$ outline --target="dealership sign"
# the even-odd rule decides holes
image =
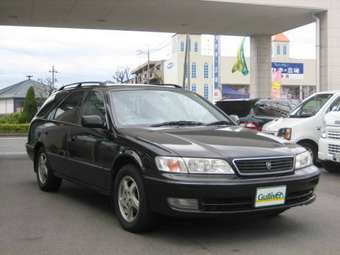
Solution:
[[[282,78],[286,79],[295,80],[302,80],[304,77],[304,64],[302,63],[290,63],[276,62],[272,62],[272,72],[280,72],[282,76]]]

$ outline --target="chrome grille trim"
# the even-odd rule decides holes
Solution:
[[[340,153],[340,145],[329,144],[328,146],[328,150],[329,154],[333,154]]]
[[[327,130],[327,137],[331,139],[340,139],[340,131],[333,130],[329,130],[328,132]]]
[[[280,174],[293,173],[294,171],[295,161],[295,157],[291,156],[280,156],[276,157],[268,157],[246,158],[237,158],[232,160],[233,164],[234,167],[240,176],[258,176],[275,175]],[[277,168],[283,168],[281,169],[273,170],[263,169],[263,164],[268,161],[270,161],[272,165],[273,165]],[[242,163],[248,164],[252,164],[247,166],[248,170],[253,170],[253,172],[242,172],[241,166],[239,165],[240,161],[242,165]],[[278,160],[287,160],[281,162]],[[262,168],[261,168],[257,166],[262,166]]]

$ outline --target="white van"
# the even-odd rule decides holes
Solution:
[[[340,171],[340,99],[339,104],[332,107],[331,112],[327,113],[324,120],[324,125],[322,128],[321,134],[319,142],[319,150],[318,154],[319,160],[321,160],[324,167],[328,172]]]
[[[340,91],[333,91],[329,92],[322,92],[316,93],[306,99],[291,112],[287,118],[282,118],[276,119],[264,125],[262,132],[281,137],[293,143],[297,143],[308,149],[313,156],[314,163],[317,163],[318,151],[319,151],[318,144],[325,115],[336,105],[340,103]]]

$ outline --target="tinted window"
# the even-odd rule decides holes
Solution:
[[[82,110],[82,115],[96,115],[100,116],[103,120],[105,122],[106,122],[105,113],[105,107],[104,98],[102,93],[97,91],[90,91],[83,103]]]
[[[271,117],[287,117],[288,114],[292,108],[290,106],[288,101],[284,101],[266,100],[259,100],[255,105],[253,109],[255,114],[255,115]]]
[[[58,99],[57,100],[58,96],[55,94],[53,94],[47,98],[41,107],[37,115],[40,118],[47,118],[50,113],[53,109],[53,107]]]
[[[81,103],[83,96],[84,92],[78,91],[80,92],[75,92],[70,95],[56,108],[54,116],[54,120],[65,122],[78,124],[80,121],[80,111],[79,107]]]
[[[236,100],[224,101],[220,101],[216,102],[216,106],[217,106],[225,112],[225,113],[230,115],[231,114],[236,115],[239,117],[244,117],[248,115],[253,107],[257,100],[255,99],[253,100]]]

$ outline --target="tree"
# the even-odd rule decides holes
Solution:
[[[37,104],[33,87],[30,87],[27,92],[24,101],[24,103],[22,115],[22,120],[25,122],[30,122],[36,113],[37,111]]]
[[[54,89],[56,89],[54,84],[53,83],[51,78],[46,78],[44,79],[40,78],[38,79],[37,80],[37,81],[43,84],[47,85],[48,91],[47,90],[49,96],[50,95],[56,90]],[[58,82],[57,78],[55,78],[55,83]]]
[[[112,77],[113,77],[113,82],[116,83],[127,83],[130,79],[131,81],[132,75],[129,67],[120,67],[118,68],[117,68]]]

